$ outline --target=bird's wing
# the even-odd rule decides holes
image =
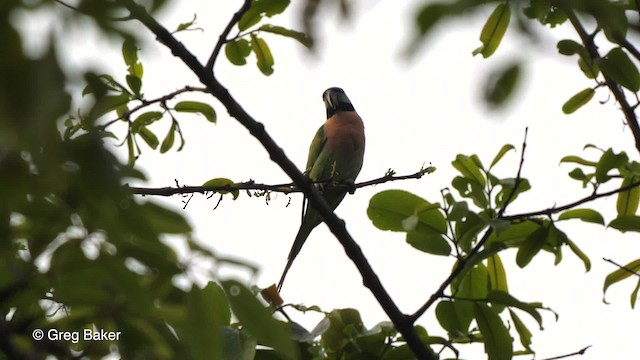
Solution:
[[[319,128],[314,137],[309,148],[308,160],[306,165],[305,172],[308,175],[311,171],[319,156],[326,142],[326,138],[324,132],[324,125]],[[316,180],[315,178],[311,180]]]

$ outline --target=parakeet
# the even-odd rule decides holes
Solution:
[[[348,97],[341,88],[333,87],[324,91],[322,96],[326,109],[327,120],[317,131],[309,149],[309,153],[305,172],[311,181],[329,181],[333,183],[353,183],[362,168],[365,146],[364,124],[361,118],[357,113]],[[307,203],[301,225],[289,254],[287,262],[278,285],[278,290],[281,289],[287,273],[306,240],[314,228],[322,222],[321,216],[311,205]],[[338,206],[348,192],[342,189],[338,190],[325,189],[321,193],[329,205],[334,209]]]

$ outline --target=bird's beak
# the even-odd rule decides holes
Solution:
[[[337,110],[340,103],[350,103],[350,101],[344,92],[339,90],[340,89],[334,90],[333,88],[327,90],[324,95],[324,102],[327,109]]]

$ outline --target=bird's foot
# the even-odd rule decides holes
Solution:
[[[356,187],[354,181],[350,179],[349,179],[342,181],[342,184],[346,186],[349,194],[354,194],[356,190]]]

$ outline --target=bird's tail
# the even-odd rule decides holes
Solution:
[[[299,230],[297,234],[293,245],[288,256],[288,259],[278,284],[278,292],[281,289],[286,276],[291,266],[311,232],[318,224],[313,224],[316,222],[303,221]]]

